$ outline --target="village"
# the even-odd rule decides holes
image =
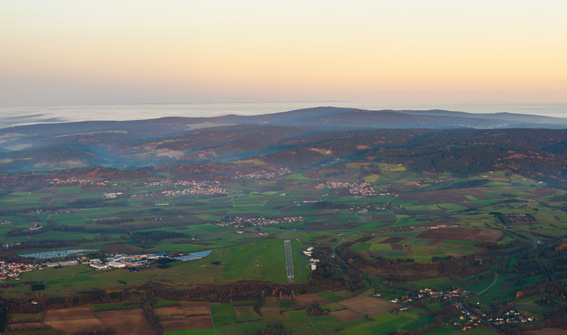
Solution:
[[[236,216],[230,218],[227,220],[222,220],[217,223],[218,226],[231,226],[237,228],[249,227],[256,226],[269,226],[273,224],[289,223],[294,222],[303,222],[303,217],[299,216],[295,216],[276,218],[255,217],[251,218],[244,218]]]
[[[444,291],[427,288],[418,290],[413,296],[400,297],[394,298],[389,302],[406,305],[398,310],[401,311],[408,311],[415,302],[432,300],[437,301],[448,300],[453,307],[459,309],[460,313],[457,320],[452,323],[459,331],[464,332],[479,327],[485,326],[489,323],[496,327],[506,325],[523,323],[536,321],[537,317],[532,317],[512,309],[503,313],[502,315],[494,316],[487,315],[484,311],[476,307],[471,307],[463,302],[474,296],[472,292],[463,290],[459,288]],[[381,292],[377,292],[372,296],[377,297],[382,297]]]
[[[88,179],[71,177],[71,178],[66,179],[62,179],[56,178],[49,181],[50,185],[59,185],[90,186],[105,186],[109,185],[109,181],[96,181]]]
[[[0,261],[0,280],[5,280],[11,278],[18,277],[22,273],[31,271],[36,267],[31,264],[17,263],[7,263],[4,261]]]
[[[350,194],[356,197],[367,197],[384,196],[397,195],[391,191],[386,189],[382,189],[379,191],[375,190],[372,184],[364,182],[365,183],[358,183],[336,182],[325,182],[327,183],[320,184],[315,187],[317,189],[349,189],[349,194]]]
[[[36,209],[28,212],[28,213],[33,214],[59,214],[64,213],[68,214],[72,213],[72,211],[68,209],[64,209],[48,210],[40,209]],[[16,222],[12,222],[10,223],[14,223]]]
[[[220,182],[216,181],[210,181],[181,181],[175,182],[171,185],[178,186],[183,186],[187,188],[180,190],[169,190],[163,191],[160,193],[166,196],[187,195],[225,195],[230,193],[225,189],[220,186]]]
[[[258,172],[242,175],[237,175],[232,178],[234,179],[267,179],[271,179],[289,174],[292,172],[287,168],[281,168],[274,172]]]

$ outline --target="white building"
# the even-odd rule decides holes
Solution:
[[[108,262],[107,265],[112,268],[124,268],[127,266],[124,263],[112,261],[110,262]]]

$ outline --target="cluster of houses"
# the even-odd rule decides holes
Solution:
[[[529,317],[513,309],[508,311],[504,312],[502,316],[487,319],[491,322],[496,326],[508,324],[516,324],[536,321],[538,317]]]
[[[29,228],[29,231],[35,231],[40,230],[44,227],[39,224],[34,224],[33,226]]]
[[[313,203],[317,203],[323,201],[320,199],[308,199],[301,201],[301,203],[306,204]],[[297,204],[297,206],[300,206],[300,204],[296,201],[293,202]]]
[[[470,292],[460,289],[456,289],[449,291],[444,291],[426,288],[418,290],[417,295],[409,297],[402,299],[396,298],[389,301],[395,303],[411,303],[415,301],[425,300],[430,298],[445,299],[465,298],[469,296]],[[379,297],[382,295],[378,292],[374,294],[375,297]]]
[[[217,223],[218,226],[231,226],[237,228],[249,227],[256,226],[269,226],[273,224],[289,223],[294,222],[303,222],[303,216],[293,216],[277,218],[254,217],[252,218],[244,218],[236,216],[231,218],[228,220],[222,220]]]
[[[317,189],[326,189],[324,188],[333,189],[349,189],[349,193],[354,196],[359,197],[372,197],[380,195],[391,195],[391,192],[384,192],[380,193],[375,190],[372,184],[364,182],[365,183],[358,183],[336,182],[331,182],[333,181],[320,184],[315,187]]]
[[[316,270],[317,266],[317,262],[318,264],[320,261],[321,260],[312,257],[313,247],[309,247],[302,253],[306,256],[310,257],[308,265],[312,271]]]
[[[169,190],[163,191],[160,193],[166,196],[185,195],[225,195],[230,193],[227,190],[221,187],[220,182],[216,181],[207,181],[180,181],[172,183],[175,186],[181,186],[186,187],[182,190]]]
[[[269,234],[265,233],[260,232],[262,231],[250,229],[246,229],[244,230],[238,230],[234,232],[237,234],[241,234],[248,233],[253,234],[259,236],[266,236]]]
[[[5,280],[11,278],[18,277],[21,273],[26,272],[32,271],[34,268],[34,266],[30,264],[18,263],[7,263],[3,261],[0,261],[0,280]]]
[[[471,308],[456,301],[462,298],[465,299],[471,296],[471,292],[459,289],[443,291],[426,288],[419,290],[416,295],[402,299],[397,298],[389,301],[393,303],[404,303],[408,304],[417,301],[426,300],[431,298],[441,300],[441,299],[451,301],[452,306],[460,309],[460,315],[453,325],[463,332],[474,328],[483,326],[483,323],[490,322],[495,326],[499,326],[509,324],[516,324],[536,321],[538,319],[534,317],[530,317],[515,310],[510,310],[505,312],[500,316],[487,318],[487,314],[478,308]],[[410,308],[406,306],[399,310],[407,310]],[[382,295],[378,292],[373,295],[379,297]]]
[[[290,169],[285,168],[281,168],[275,172],[264,172],[266,171],[251,173],[250,174],[238,175],[234,176],[233,179],[272,179],[274,178],[283,176],[291,173]]]
[[[478,315],[487,316],[482,311],[478,309],[474,309],[474,314],[464,308],[462,304],[456,303],[451,304],[460,309],[461,316],[460,314],[458,321],[457,321],[452,324],[463,332],[470,330],[477,327],[482,326],[482,321]]]
[[[96,181],[87,179],[71,177],[71,178],[66,179],[62,179],[56,178],[49,181],[50,184],[55,185],[69,185],[90,186],[107,186],[109,182],[107,181]]]
[[[472,312],[467,311],[461,304],[454,303],[453,305],[461,309],[461,314],[459,317],[459,321],[454,323],[455,326],[459,327],[462,332],[478,327],[483,325],[480,316],[485,319],[486,315],[482,310],[476,308],[472,309]],[[485,320],[496,326],[515,324],[537,321],[537,317],[529,317],[515,310],[509,310],[499,317],[489,318]]]
[[[449,181],[447,180],[437,180],[425,179],[421,179],[419,180],[414,181],[410,181],[406,184],[408,185],[412,185],[419,186],[434,184],[445,184]]]
[[[71,213],[71,210],[65,209],[51,210],[37,209],[35,210],[30,211],[27,213],[34,214],[52,214],[57,213],[55,214],[67,213],[67,214]]]
[[[106,199],[113,199],[117,198],[123,194],[122,192],[107,192],[103,193],[103,198]]]
[[[420,289],[417,296],[419,299],[423,298],[434,297],[446,299],[461,298],[468,297],[471,292],[460,289],[460,288],[449,291],[439,291],[432,289],[426,288],[424,289]]]

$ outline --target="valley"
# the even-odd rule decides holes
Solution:
[[[564,130],[534,129],[337,129],[297,126],[233,125],[181,131],[177,125],[159,139],[119,140],[113,132],[97,139],[88,134],[65,136],[67,142],[49,142],[47,156],[35,155],[32,150],[47,152],[39,142],[28,142],[34,148],[10,151],[0,164],[7,168],[0,175],[0,224],[1,256],[8,274],[0,284],[2,324],[8,334],[124,334],[130,329],[115,320],[127,320],[155,334],[387,334],[447,334],[460,333],[495,334],[563,327],[567,279],[567,203],[565,146],[567,134]],[[111,150],[133,165],[126,169],[99,163]],[[64,166],[63,161],[72,156],[79,166]],[[71,156],[50,155],[63,150]],[[197,252],[198,257],[179,257]]]

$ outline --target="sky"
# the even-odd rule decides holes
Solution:
[[[329,0],[248,0],[232,1],[204,0],[106,0],[88,1],[66,0],[0,0],[0,107],[67,105],[203,102],[239,102],[344,101],[389,106],[393,105],[502,104],[550,104],[567,103],[567,0],[509,1],[402,0],[398,1],[364,0],[347,1]]]

